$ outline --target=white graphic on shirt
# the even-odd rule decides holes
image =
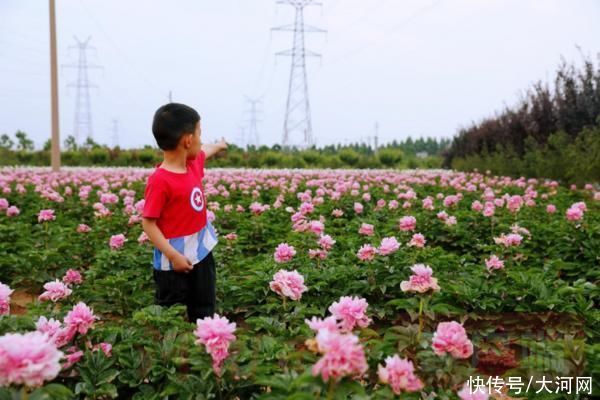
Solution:
[[[204,208],[204,200],[201,189],[200,188],[196,187],[192,190],[190,198],[190,203],[193,209],[199,212]]]

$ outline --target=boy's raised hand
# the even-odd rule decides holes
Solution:
[[[193,268],[193,266],[190,260],[186,258],[183,254],[178,253],[170,260],[173,265],[173,267],[174,271],[179,272],[186,273],[190,272]]]

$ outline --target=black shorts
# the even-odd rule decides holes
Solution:
[[[194,265],[193,270],[188,273],[181,273],[173,271],[164,271],[153,269],[153,275],[156,286],[155,299],[155,303],[162,306],[170,306],[176,304],[186,304],[189,321],[195,323],[198,318],[203,318],[207,316],[213,316],[215,312],[216,296],[216,275],[215,262],[211,251],[204,259]]]

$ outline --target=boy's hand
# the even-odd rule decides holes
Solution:
[[[173,265],[174,272],[189,273],[193,268],[193,266],[190,260],[188,259],[183,255],[179,253],[175,254],[171,260],[170,260]]]
[[[227,142],[225,140],[223,136],[216,144],[219,148],[221,150],[227,150],[228,146]]]

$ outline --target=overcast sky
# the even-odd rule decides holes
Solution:
[[[521,92],[538,80],[552,79],[562,57],[580,64],[581,52],[596,61],[600,48],[600,0],[322,0],[323,6],[306,8],[305,22],[329,31],[325,34],[307,34],[306,47],[323,55],[322,59],[309,59],[307,64],[313,131],[319,145],[363,140],[374,133],[374,124],[379,123],[379,143],[413,136],[452,137],[460,127],[499,111],[505,104],[515,104]],[[155,143],[150,129],[153,112],[166,101],[171,90],[173,100],[194,106],[202,116],[203,140],[211,141],[223,136],[230,142],[241,142],[240,132],[249,117],[244,97],[262,97],[259,131],[261,144],[281,143],[291,59],[273,55],[292,46],[292,33],[271,32],[270,28],[293,22],[293,8],[268,0],[57,0],[58,50],[59,65],[77,64],[74,35],[83,41],[91,35],[88,63],[104,67],[88,71],[90,82],[98,86],[90,91],[94,139],[101,143],[114,145],[113,120],[118,120],[118,144],[123,148]],[[39,148],[50,135],[50,109],[48,0],[0,0],[0,133],[13,134],[18,128],[27,132]],[[73,132],[76,90],[67,86],[77,79],[77,68],[62,67],[59,71],[61,139]]]

